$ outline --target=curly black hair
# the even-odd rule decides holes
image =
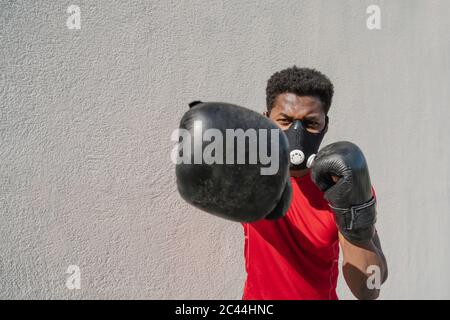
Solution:
[[[325,113],[327,114],[331,105],[332,99],[334,92],[334,86],[327,76],[314,69],[306,68],[299,68],[294,65],[293,67],[282,70],[273,74],[267,82],[266,93],[267,110],[270,112],[274,105],[277,96],[283,93],[292,93],[301,96],[313,96],[319,98],[323,105]]]

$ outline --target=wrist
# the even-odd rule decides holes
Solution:
[[[339,230],[346,239],[352,242],[359,243],[371,241],[375,234],[375,225],[377,217],[376,208],[376,201],[374,197],[371,200],[363,204],[355,206],[351,206],[348,208],[341,208],[330,205],[330,206],[333,211],[335,216],[335,220]]]

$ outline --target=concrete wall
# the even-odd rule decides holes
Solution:
[[[174,181],[174,166],[170,161],[170,135],[187,109],[186,103],[194,99],[225,100],[263,112],[265,81],[275,71],[293,65],[315,67],[328,75],[335,83],[336,93],[330,116],[330,129],[324,144],[345,139],[358,143],[366,153],[379,201],[379,230],[390,268],[390,276],[382,291],[381,299],[450,298],[450,232],[449,109],[450,59],[449,52],[450,2],[445,0],[261,1],[174,0],[154,1],[27,1],[1,0],[0,8],[0,298],[69,298],[73,299],[148,298],[240,299],[244,280],[243,237],[240,225],[216,218],[194,209],[180,199]],[[381,7],[381,30],[368,30],[366,9],[371,3]],[[66,24],[68,7],[73,4],[81,8],[81,29],[69,29]],[[69,290],[66,285],[69,265],[79,266],[81,274],[80,290]],[[339,290],[341,298],[352,298],[341,279]]]

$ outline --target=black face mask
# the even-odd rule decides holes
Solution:
[[[290,170],[298,170],[310,168],[324,136],[328,128],[328,116],[326,118],[325,128],[319,133],[311,133],[306,130],[300,120],[295,120],[292,124],[290,128],[284,131],[288,139],[290,155]]]

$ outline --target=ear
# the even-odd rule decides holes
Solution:
[[[270,116],[270,115],[269,111],[265,111],[264,110],[263,115],[269,118]]]

